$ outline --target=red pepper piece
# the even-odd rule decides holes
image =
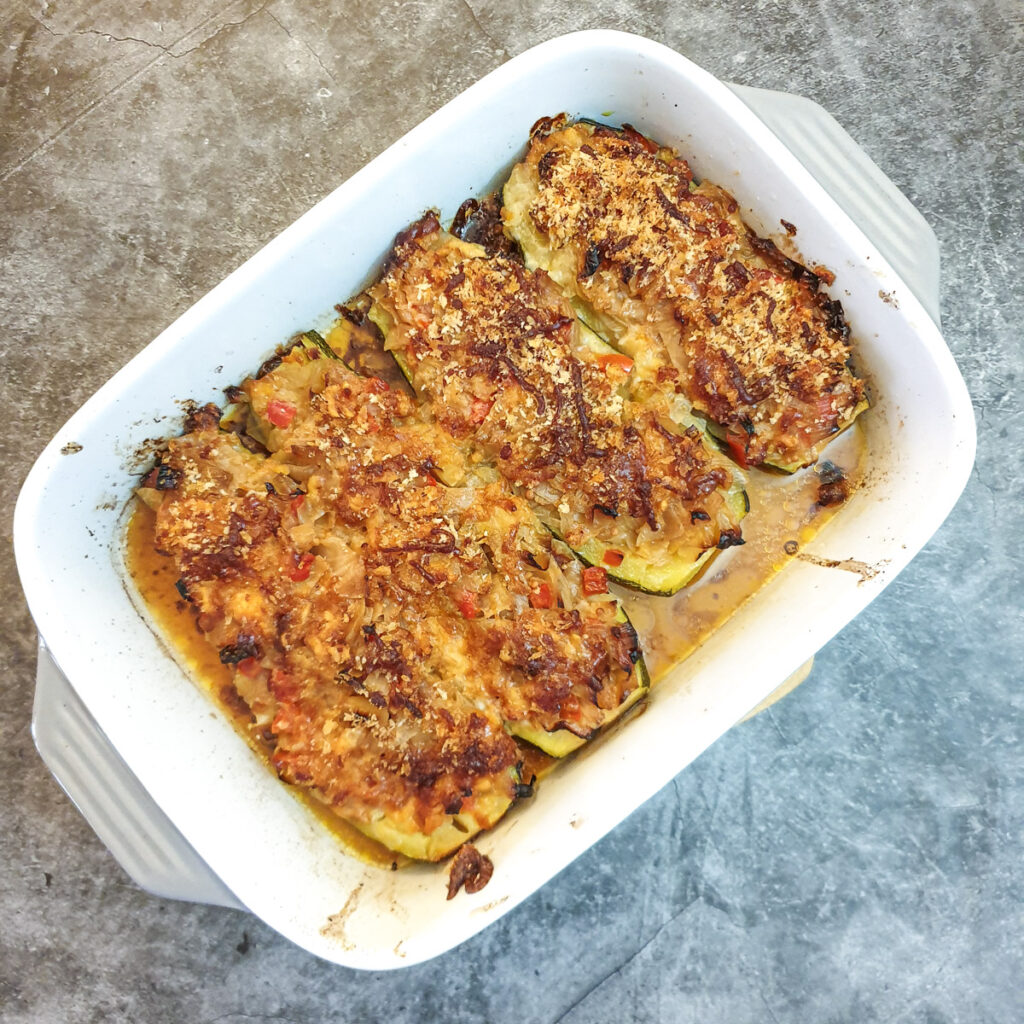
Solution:
[[[296,582],[302,582],[309,578],[312,564],[315,559],[315,555],[311,552],[306,552],[300,556],[296,565],[289,573],[290,578]]]
[[[284,429],[290,425],[296,414],[296,407],[289,402],[277,399],[272,399],[267,403],[266,414],[267,419],[276,427]]]
[[[628,374],[632,370],[634,363],[633,359],[621,353],[608,353],[597,356],[596,361],[601,367],[606,370],[613,366]]]
[[[740,466],[748,469],[747,448],[748,439],[744,434],[743,436],[729,432],[726,436],[726,442],[733,457]]]
[[[582,588],[585,595],[591,596],[608,592],[607,571],[601,566],[592,566],[582,569]]]
[[[488,400],[475,397],[471,400],[470,418],[470,422],[475,425],[481,424],[486,418],[494,404],[493,400]]]

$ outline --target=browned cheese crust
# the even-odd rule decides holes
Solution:
[[[708,181],[696,186],[686,161],[627,127],[624,131],[557,120],[543,124],[532,138],[525,163],[536,190],[527,214],[552,251],[568,251],[575,257],[575,291],[599,313],[612,317],[623,334],[632,334],[632,344],[655,344],[680,371],[683,391],[695,408],[728,431],[732,448],[743,464],[801,465],[814,460],[815,446],[849,423],[863,398],[863,385],[849,369],[850,347],[840,305],[818,291],[819,278],[782,256],[771,242],[756,237],[740,218],[734,198]]]
[[[577,551],[591,538],[641,551],[655,563],[682,549],[698,552],[718,546],[724,533],[738,537],[737,525],[722,495],[733,479],[722,460],[708,449],[699,428],[676,429],[648,385],[644,403],[635,402],[629,385],[630,361],[603,345],[587,345],[571,308],[547,273],[528,271],[520,262],[503,256],[490,257],[441,231],[432,213],[399,237],[382,280],[370,292],[392,320],[386,342],[403,360],[418,392],[451,438],[470,442],[477,457],[494,466]]]
[[[636,635],[616,620],[615,603],[587,601],[580,596],[578,568],[559,552],[523,501],[498,484],[473,489],[444,487],[435,480],[435,459],[452,457],[442,433],[419,417],[410,398],[376,380],[360,378],[340,364],[297,349],[278,366],[235,394],[249,406],[249,429],[272,454],[252,454],[235,434],[217,430],[218,410],[209,407],[193,417],[184,436],[171,441],[161,467],[146,481],[161,488],[155,542],[176,560],[200,629],[235,669],[235,685],[272,750],[272,760],[284,780],[310,789],[345,818],[363,824],[385,817],[402,832],[430,834],[457,814],[486,828],[515,797],[521,751],[504,726],[524,720],[542,729],[567,728],[584,735],[601,724],[603,707],[617,705],[635,686]],[[530,594],[544,585],[554,589],[559,601],[543,612],[530,606]]]

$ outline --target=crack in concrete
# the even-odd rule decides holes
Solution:
[[[602,977],[575,1001],[555,1020],[553,1024],[561,1024],[576,1009],[580,1006],[595,992],[608,981],[620,974],[634,962],[666,929],[686,913],[702,897],[698,896],[686,904],[658,927],[651,936],[622,963]]]
[[[93,35],[115,42],[133,42],[157,49],[171,56],[177,56],[167,46],[137,37],[131,36],[120,37],[98,29],[86,29],[67,32],[58,32],[36,17],[36,22],[50,35],[55,38],[83,37]]]
[[[468,11],[474,24],[477,28],[484,36],[498,51],[503,56],[505,61],[511,60],[511,55],[505,47],[499,43],[483,25],[474,9],[467,0],[462,0],[463,5]]]
[[[201,30],[212,19],[208,18],[169,45],[133,36],[117,36],[112,33],[98,29],[84,29],[67,32],[58,32],[34,15],[33,20],[50,35],[56,38],[82,37],[93,35],[115,42],[134,42],[156,50],[175,59],[181,59],[199,50],[228,29],[239,27],[266,10],[272,0],[266,0],[261,5],[237,21],[226,21],[207,37],[195,45],[179,52],[174,50],[174,46]]]
[[[180,52],[174,52],[174,46],[200,31],[216,17],[216,13],[203,20],[168,46],[130,37],[116,37],[98,30],[82,30],[66,33],[57,32],[37,17],[33,16],[33,22],[54,38],[63,38],[95,34],[117,41],[132,41],[144,44],[159,51],[157,56],[130,75],[118,82],[74,115],[67,122],[36,146],[19,161],[0,173],[0,184],[14,175],[47,150],[60,138],[109,99],[166,57],[181,59],[201,49],[228,29],[240,27],[264,11],[273,0],[266,1],[238,21],[227,21],[196,45]]]
[[[267,9],[266,13],[285,33],[289,38],[303,46],[306,50],[316,61],[326,76],[336,85],[338,84],[334,76],[326,66],[317,52],[303,39],[294,35],[273,13]]]

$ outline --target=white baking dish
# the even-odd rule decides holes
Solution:
[[[974,457],[974,421],[966,389],[933,319],[879,250],[752,110],[761,108],[912,281],[935,315],[937,263],[934,239],[910,206],[820,109],[798,98],[741,91],[747,101],[679,55],[640,37],[600,31],[563,36],[516,57],[430,117],[310,211],[169,327],[72,417],[38,459],[20,495],[14,522],[18,567],[33,616],[60,672],[41,659],[35,726],[39,748],[105,840],[158,892],[242,905],[304,948],[339,964],[376,969],[415,963],[454,946],[516,905],[652,795],[834,635],[891,581],[941,524],[962,491]],[[782,217],[798,225],[800,250],[810,262],[829,265],[855,334],[858,366],[872,382],[874,407],[863,419],[872,465],[866,485],[809,548],[824,559],[856,560],[874,571],[860,574],[795,561],[654,691],[650,709],[546,779],[535,799],[512,813],[477,844],[497,865],[492,882],[481,893],[445,902],[445,865],[384,872],[353,860],[267,770],[164,650],[127,598],[119,560],[120,523],[140,466],[136,452],[147,439],[180,430],[180,399],[215,400],[293,331],[327,320],[334,303],[357,291],[405,223],[433,204],[449,218],[464,197],[485,191],[520,153],[533,120],[562,110],[622,122],[678,147],[698,173],[732,189],[753,226],[775,235]]]

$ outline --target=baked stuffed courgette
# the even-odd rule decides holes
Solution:
[[[308,790],[370,837],[407,856],[434,861],[446,855],[477,831],[492,826],[529,787],[521,777],[519,736],[558,756],[574,748],[636,701],[649,685],[635,633],[611,596],[586,587],[587,572],[500,480],[450,488],[438,483],[436,465],[450,443],[407,396],[349,370],[318,335],[310,333],[260,375],[231,390],[232,416],[210,406],[193,414],[182,437],[173,439],[142,495],[157,510],[156,544],[177,561],[180,591],[194,607],[198,626],[220,653],[281,778]]]
[[[670,368],[677,372],[679,392],[710,425],[742,467],[765,464],[789,471],[814,462],[822,448],[866,407],[863,382],[850,369],[849,335],[840,305],[819,291],[819,277],[783,256],[770,241],[757,237],[741,220],[734,198],[710,182],[696,183],[686,161],[627,126],[620,130],[589,122],[570,123],[564,116],[542,119],[534,128],[525,159],[515,167],[503,190],[505,231],[522,247],[528,266],[547,270],[589,326],[637,362],[637,376],[650,378]]]
[[[459,477],[462,487],[430,486],[427,491],[399,483],[395,505],[376,507],[369,521],[386,523],[389,561],[393,562],[404,543],[417,573],[393,590],[371,588],[371,598],[391,614],[407,614],[413,601],[418,614],[445,622],[445,632],[431,639],[431,657],[440,661],[439,674],[457,680],[469,700],[496,705],[507,730],[554,756],[564,756],[632,705],[649,686],[636,635],[607,589],[573,559],[571,551],[552,537],[523,499],[512,494],[504,482],[470,464],[457,469],[459,454],[451,438],[416,407],[409,397],[359,377],[341,364],[317,359],[318,352],[332,352],[319,335],[307,333],[278,370],[243,385],[258,433],[279,460],[296,448],[294,423],[283,434],[266,419],[273,401],[302,402],[305,393],[316,395],[321,372],[354,390],[365,385],[378,393],[372,419],[345,434],[344,459],[357,453],[373,475],[379,464],[415,450],[432,486],[447,465],[447,477]],[[449,551],[391,535],[414,529],[417,522],[440,528],[455,544]],[[348,478],[343,498],[332,498],[334,511],[362,488],[362,480]],[[331,407],[332,426],[349,415],[340,396]],[[328,521],[327,530],[336,535],[341,525]],[[416,577],[433,578],[432,588]],[[462,645],[451,645],[456,634]]]
[[[651,593],[670,594],[680,589],[718,549],[742,542],[739,522],[747,510],[741,482],[693,422],[681,426],[670,408],[671,393],[655,386],[631,384],[632,359],[613,349],[579,321],[549,276],[444,233],[432,213],[398,236],[381,280],[369,290],[374,302],[370,314],[413,387],[443,431],[468,453],[467,466],[488,467],[530,501],[545,525],[584,559],[616,581]]]

